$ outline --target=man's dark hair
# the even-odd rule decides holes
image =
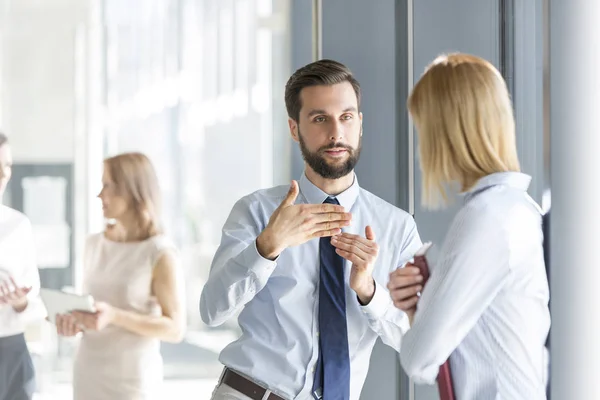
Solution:
[[[2,146],[8,142],[8,139],[6,135],[1,132],[0,133],[0,146]]]
[[[300,96],[301,90],[307,87],[324,85],[327,86],[347,82],[351,83],[357,97],[357,105],[360,110],[361,96],[361,91],[359,83],[354,77],[351,71],[344,65],[336,61],[327,59],[323,59],[307,65],[297,70],[289,79],[285,88],[285,101],[288,117],[298,122],[300,111],[302,107]]]

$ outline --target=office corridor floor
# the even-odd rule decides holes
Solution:
[[[159,399],[198,400],[209,400],[216,383],[215,379],[198,379],[196,380],[166,380],[163,389],[163,394]],[[34,396],[33,400],[72,400],[71,384],[61,384],[57,383],[46,389],[44,394],[38,394]]]
[[[217,358],[219,353],[226,344],[235,339],[235,334],[227,331],[211,330],[209,331],[189,331],[186,335],[186,339],[181,343],[176,344],[162,343],[161,350],[164,362],[165,379],[162,394],[158,399],[197,400],[209,400],[223,368]],[[39,362],[38,383],[41,393],[36,395],[33,400],[72,400],[72,389],[71,382],[73,342],[70,347],[65,348],[66,355],[61,363],[53,359],[45,363]]]

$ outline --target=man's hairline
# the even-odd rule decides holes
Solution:
[[[300,108],[298,111],[298,121],[292,116],[288,116],[288,118],[294,121],[298,126],[300,123],[300,118],[304,105],[302,99],[302,91],[307,88],[314,87],[329,87],[346,83],[350,84],[353,91],[356,102],[356,106],[351,106],[357,114],[361,113],[358,95],[354,89],[354,87],[349,80],[345,80],[345,81],[337,83],[331,84],[318,84],[306,86],[301,89],[298,93],[298,99],[300,104]],[[347,107],[346,110],[351,107]]]

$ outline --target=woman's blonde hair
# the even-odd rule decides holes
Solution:
[[[104,160],[104,164],[118,192],[128,200],[130,208],[134,211],[139,219],[139,226],[143,237],[140,239],[146,239],[161,233],[162,229],[160,220],[161,195],[156,173],[152,164],[148,157],[143,154],[134,152],[117,155]]]
[[[515,141],[515,125],[510,97],[504,80],[495,67],[486,60],[467,54],[450,54],[439,57],[429,66],[410,94],[408,101],[408,108],[418,132],[420,151],[420,163],[423,174],[423,203],[430,208],[437,208],[447,203],[446,185],[456,181],[464,192],[472,188],[480,178],[493,173],[520,170]]]

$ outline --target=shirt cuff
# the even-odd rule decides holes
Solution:
[[[268,280],[277,264],[278,257],[274,260],[267,259],[261,256],[256,247],[256,240],[246,250],[241,261],[242,265],[249,267],[249,270],[261,284],[262,287]]]
[[[362,311],[371,319],[377,320],[383,317],[383,316],[389,308],[393,306],[391,298],[389,294],[384,287],[379,284],[375,279],[375,291],[372,299],[367,305],[361,306]]]

